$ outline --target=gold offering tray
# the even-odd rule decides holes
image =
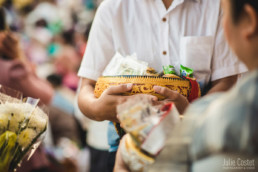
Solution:
[[[125,75],[127,76],[104,76],[99,78],[96,84],[95,88],[94,93],[97,98],[100,97],[104,90],[111,86],[114,86],[123,84],[132,83],[133,85],[131,92],[124,93],[123,95],[145,94],[150,94],[156,96],[161,100],[165,98],[164,97],[154,92],[153,86],[160,86],[165,87],[178,92],[188,98],[191,92],[191,84],[189,80],[181,78],[177,76],[170,77],[152,76]]]

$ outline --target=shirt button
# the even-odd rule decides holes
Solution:
[[[163,55],[167,55],[167,52],[165,51],[163,51]]]
[[[168,21],[167,20],[165,17],[161,20],[164,22]]]

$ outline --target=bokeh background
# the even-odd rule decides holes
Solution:
[[[6,16],[6,21],[9,28],[7,32],[14,34],[18,37],[20,48],[24,57],[29,64],[33,72],[42,81],[47,81],[54,91],[49,104],[48,103],[50,121],[46,137],[44,142],[29,161],[24,161],[18,171],[25,172],[31,172],[35,171],[40,172],[64,172],[69,171],[74,172],[103,171],[107,157],[107,150],[108,148],[106,138],[107,122],[95,122],[88,119],[81,114],[77,106],[76,97],[79,81],[77,74],[84,53],[87,48],[87,42],[92,22],[96,11],[102,0],[0,0],[0,6],[4,8]]]

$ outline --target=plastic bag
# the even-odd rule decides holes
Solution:
[[[126,75],[146,75],[146,72],[148,67],[148,63],[143,61],[138,60],[136,54],[134,54],[130,56],[123,57],[120,53],[117,52],[105,69],[103,73],[103,76],[107,76]]]

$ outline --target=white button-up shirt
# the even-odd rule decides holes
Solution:
[[[150,67],[154,67],[157,71],[161,71],[163,65],[174,65],[178,73],[181,64],[194,70],[194,75],[201,84],[202,87],[210,81],[214,81],[226,77],[242,73],[247,71],[246,67],[241,63],[237,59],[230,50],[228,45],[225,40],[221,23],[221,19],[222,13],[220,5],[220,0],[174,0],[169,9],[166,9],[162,0],[105,0],[100,6],[95,17],[84,57],[79,72],[79,76],[95,80],[101,75],[106,66],[117,51],[125,56],[136,53],[139,59],[148,62]]]

